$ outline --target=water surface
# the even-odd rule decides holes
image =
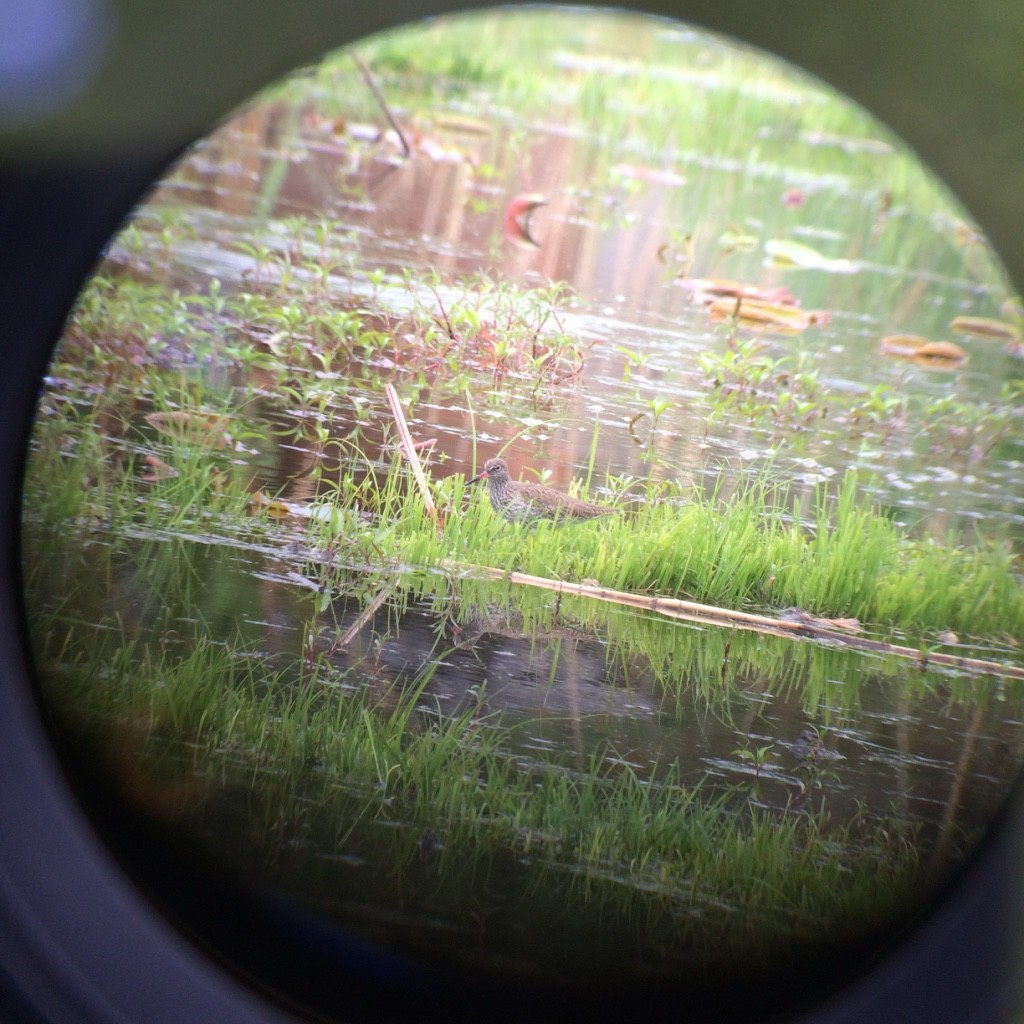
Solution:
[[[773,637],[752,637],[620,611],[599,626],[543,597],[544,628],[494,601],[444,614],[430,593],[401,590],[369,618],[360,587],[326,596],[309,584],[313,547],[306,518],[237,523],[191,508],[119,507],[118,474],[140,477],[169,444],[145,417],[173,395],[202,394],[202,408],[244,407],[217,459],[265,493],[306,509],[342,479],[392,460],[384,381],[399,384],[416,440],[435,439],[432,474],[468,474],[500,452],[519,474],[565,489],[593,467],[596,492],[606,477],[685,481],[725,502],[760,476],[788,486],[794,516],[853,469],[880,510],[915,535],[958,545],[1021,542],[1022,445],[1018,411],[998,403],[1000,385],[1020,375],[1017,352],[995,341],[963,341],[968,362],[952,373],[878,355],[886,334],[947,338],[957,315],[997,317],[1008,295],[999,265],[959,211],[878,125],[789,73],[755,70],[748,57],[700,34],[643,22],[589,29],[565,14],[571,30],[533,59],[544,69],[532,95],[483,74],[462,79],[405,68],[382,41],[364,50],[414,149],[409,156],[344,54],[260,99],[186,154],[109,248],[97,275],[156,289],[174,315],[142,339],[115,323],[91,340],[125,345],[120,372],[99,376],[72,325],[41,403],[40,428],[57,409],[101,410],[98,433],[67,433],[68,458],[99,449],[104,473],[88,482],[96,518],[54,527],[36,482],[25,512],[26,573],[44,694],[58,706],[89,645],[122,629],[139,648],[184,658],[198,635],[263,658],[298,681],[316,656],[341,694],[389,694],[430,672],[418,699],[421,728],[471,711],[485,728],[507,729],[507,757],[525,773],[631,773],[654,788],[666,778],[751,815],[824,815],[839,825],[910,827],[930,886],[966,857],[1006,798],[1024,753],[1020,688],[997,676],[934,668]],[[162,720],[146,735],[146,759],[203,779],[203,795],[175,821],[215,858],[236,853],[245,874],[367,937],[416,956],[531,971],[673,970],[686,960],[677,947],[657,954],[629,914],[599,942],[558,919],[562,887],[595,868],[567,862],[541,869],[523,851],[438,878],[429,853],[402,871],[391,861],[391,833],[415,828],[409,820],[361,820],[360,797],[311,763],[300,772],[227,746],[212,750]],[[695,295],[694,278],[748,283],[828,314],[795,338],[715,322]],[[326,348],[303,304],[312,300],[390,338],[378,350]],[[495,340],[514,306],[541,350],[553,334],[574,341],[554,364],[500,356]],[[722,361],[756,340],[778,367],[734,401]],[[963,655],[1017,661],[1016,637],[989,637],[982,625],[954,643]],[[536,245],[509,237],[505,207],[522,192],[545,197],[529,223]],[[804,268],[772,266],[764,244],[781,238],[814,247],[822,262]],[[674,653],[663,665],[631,640],[648,630]],[[276,301],[278,317],[242,315],[247,294]],[[674,106],[645,106],[639,81],[675,96]],[[159,368],[167,391],[138,385],[137,365]],[[463,345],[453,357],[451,316],[468,307],[481,316],[454,325]],[[708,909],[672,907],[685,934]],[[253,344],[267,361],[237,357],[239,344]],[[629,871],[609,865],[608,878],[627,889]],[[360,563],[340,537],[337,557]],[[87,567],[102,548],[102,575]]]

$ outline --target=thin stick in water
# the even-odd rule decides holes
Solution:
[[[390,382],[384,386],[399,435],[401,450],[412,471],[414,478],[422,496],[426,510],[436,528],[440,529],[440,519],[430,492],[429,487],[401,406],[397,391]]]
[[[406,157],[411,156],[412,150],[406,135],[395,117],[374,78],[369,68],[359,55],[353,51],[348,51],[351,57],[378,103],[382,109],[388,121],[399,137]]]
[[[390,593],[390,588],[385,587],[378,592],[334,646],[341,649],[346,648],[366,624],[380,608]]]

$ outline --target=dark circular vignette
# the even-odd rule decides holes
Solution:
[[[0,394],[4,415],[0,441],[0,528],[3,538],[0,597],[0,933],[0,1019],[15,1021],[286,1021],[294,1018],[287,1009],[241,984],[189,941],[143,898],[123,866],[132,863],[134,881],[169,912],[186,935],[198,927],[254,973],[303,978],[307,1007],[353,1019],[433,1015],[544,1019],[586,1013],[599,1020],[626,1013],[715,1020],[798,1019],[811,1022],[900,1021],[1006,1021],[1024,1005],[1019,989],[1022,827],[1021,787],[945,900],[840,992],[822,992],[822,1005],[790,1005],[794,991],[808,992],[808,977],[772,977],[747,990],[730,992],[724,1005],[713,978],[701,991],[639,990],[595,996],[493,988],[480,978],[437,978],[351,942],[290,908],[257,901],[222,877],[183,870],[176,849],[121,809],[95,799],[98,790],[87,778],[64,779],[34,699],[22,621],[18,536],[25,447],[42,374],[74,298],[111,234],[188,139],[155,133],[154,138],[101,152],[50,153],[47,160],[0,160],[0,244],[5,255],[0,284],[0,333],[5,355]],[[315,21],[282,34],[274,62],[228,73],[214,66],[196,67],[202,81],[232,80],[208,101],[222,115],[254,89],[293,65],[386,24],[422,16],[426,11],[387,9],[346,27],[335,13],[331,34]],[[695,4],[693,13],[684,8],[658,11],[737,33],[735,10],[717,22],[708,5]],[[825,44],[828,16],[793,6],[784,21],[791,26],[801,10]],[[1019,124],[1024,91],[1001,117],[993,111],[993,130]],[[751,14],[749,42],[770,46],[773,30]],[[217,37],[245,60],[252,40]],[[182,19],[226,7],[212,2],[182,8]],[[1002,9],[998,0],[971,6],[979,19]],[[261,941],[271,926],[292,946],[270,946]],[[1021,261],[1002,253],[1020,285]],[[172,108],[183,101],[170,90],[160,101]],[[92,821],[79,808],[75,795],[91,803]],[[824,964],[807,964],[807,976],[820,977]],[[921,15],[924,5],[893,4]],[[950,53],[964,41],[949,37]],[[113,860],[96,827],[117,854]],[[844,52],[839,33],[831,41]]]

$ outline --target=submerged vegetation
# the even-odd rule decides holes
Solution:
[[[451,33],[440,47],[397,33],[361,48],[413,140],[409,154],[361,124],[382,115],[347,53],[269,91],[267,131],[242,146],[261,171],[231,194],[239,129],[230,124],[178,168],[120,235],[77,301],[42,394],[25,483],[25,588],[40,682],[55,718],[126,803],[178,833],[186,825],[213,853],[280,889],[402,951],[591,977],[772,965],[869,936],[913,912],[973,846],[1018,763],[1024,597],[1017,509],[1023,397],[1012,323],[959,312],[1007,300],[997,265],[977,238],[918,266],[959,230],[939,187],[857,110],[717,42],[662,26],[639,63],[609,35],[603,57],[586,54],[591,29],[568,15],[565,50],[551,51],[548,15],[521,12],[522,53],[497,60],[499,20],[435,21],[422,31]],[[529,136],[573,109],[594,151],[551,144],[567,172],[542,244],[523,231],[515,259],[499,259],[506,197],[539,174]],[[618,512],[582,523],[507,524],[467,481],[491,457]],[[931,365],[875,365],[890,308],[971,336],[969,357],[940,379]],[[436,173],[432,203],[465,230],[371,221],[420,169]],[[740,615],[827,621],[876,645],[859,649],[819,635],[745,633]],[[410,417],[427,480],[418,487],[384,390],[392,385]],[[735,621],[659,617],[655,602],[685,600],[736,613]],[[246,215],[203,206],[205,164]],[[594,276],[570,284],[547,254],[560,243]],[[687,294],[698,269],[727,299],[706,311]],[[303,175],[326,190],[309,212],[296,199]],[[779,241],[803,204],[816,211],[797,240]],[[739,277],[770,276],[764,288],[713,278],[722,265]],[[710,195],[732,197],[740,223],[728,222]],[[682,45],[704,55],[688,64],[661,59]],[[677,117],[647,116],[686,92]],[[806,308],[777,282],[795,273]],[[633,607],[594,597],[629,593]],[[648,203],[656,227],[639,230]]]

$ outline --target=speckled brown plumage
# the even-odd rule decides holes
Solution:
[[[503,459],[489,459],[481,472],[469,482],[487,480],[490,503],[495,511],[509,522],[533,524],[541,520],[569,521],[590,519],[613,513],[614,509],[586,502],[537,483],[512,481],[507,464]]]

